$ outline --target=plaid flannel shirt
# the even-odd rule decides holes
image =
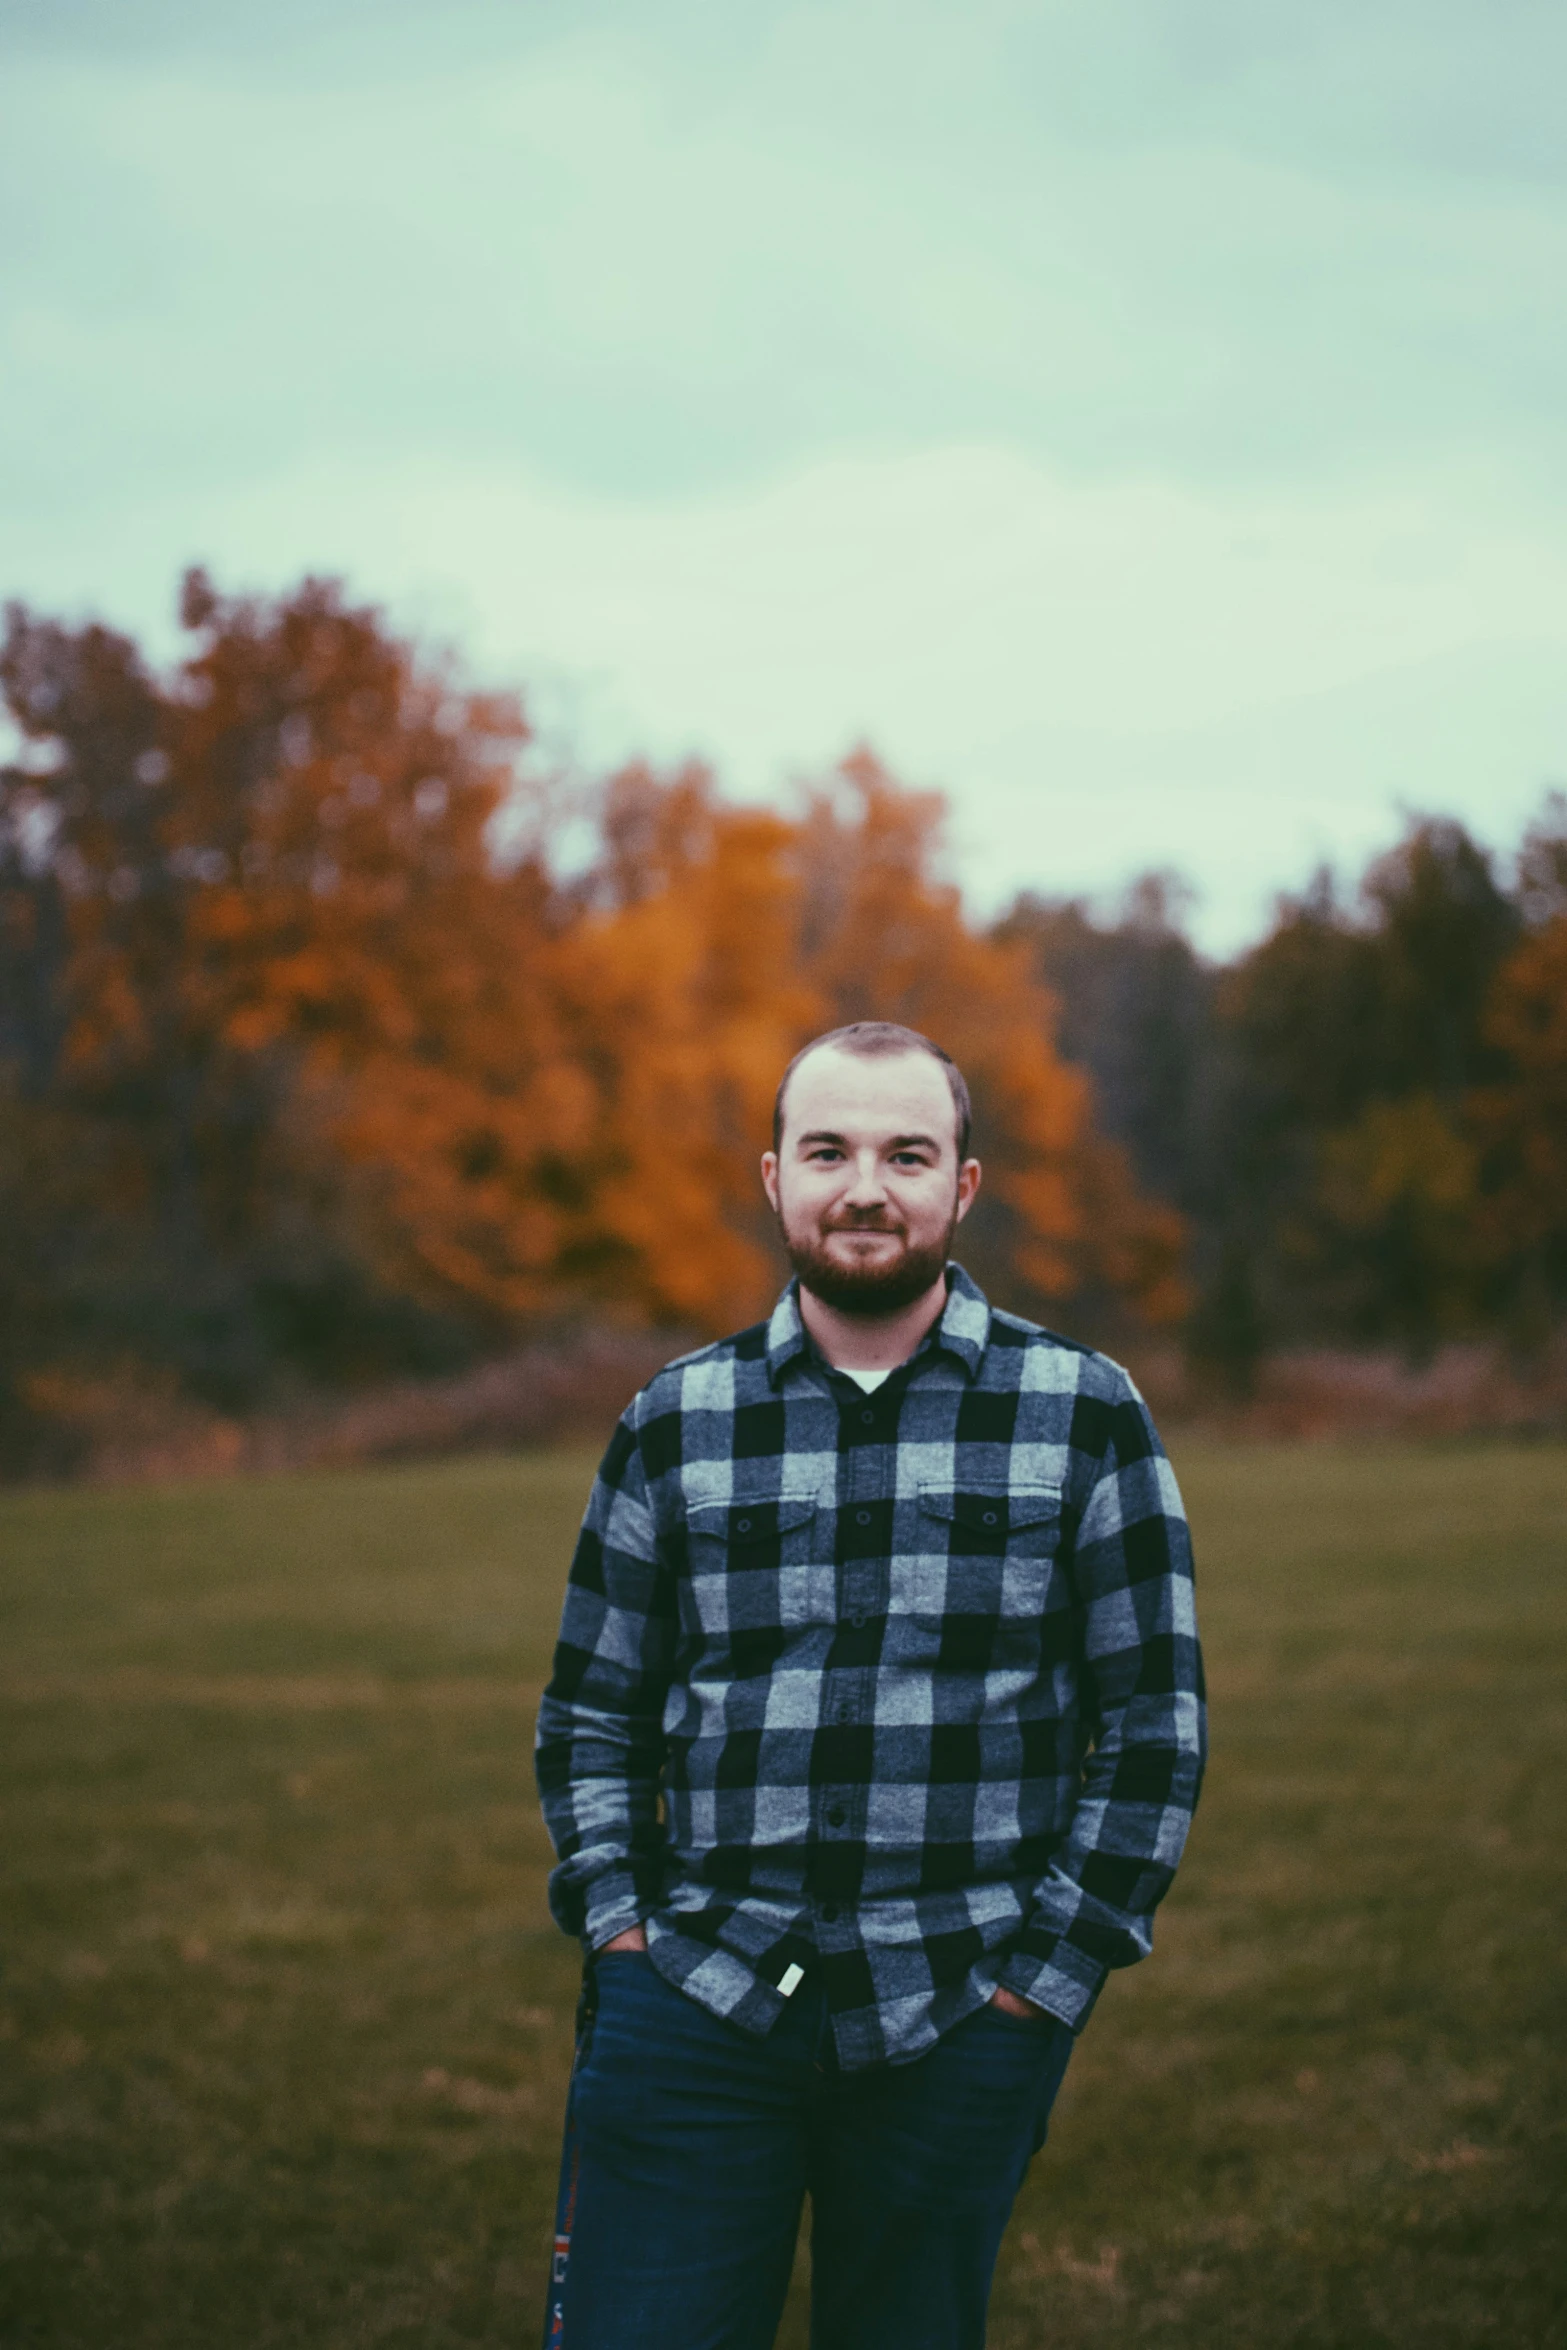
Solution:
[[[536,1768],[558,1864],[550,1883],[554,1916],[592,1950],[639,1923],[660,1972],[714,2013],[765,2033],[805,1968],[820,1967],[844,2069],[914,2058],[1003,1984],[1078,2029],[1111,1968],[1141,1959],[1184,1843],[1204,1764],[1205,1722],[1187,1527],[1173,1474],[1131,1378],[1108,1359],[997,1310],[955,1265],[944,1313],[911,1358],[871,1394],[828,1366],[804,1330],[792,1282],[767,1322],[669,1365],[629,1405],[602,1462],[572,1565],[554,1671],[540,1711]]]

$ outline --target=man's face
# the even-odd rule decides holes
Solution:
[[[825,1047],[799,1064],[787,1088],[780,1150],[763,1156],[763,1180],[801,1284],[838,1311],[870,1317],[896,1313],[926,1293],[943,1272],[954,1230],[972,1201],[981,1175],[977,1160],[957,1161],[954,1104],[942,1065],[922,1051],[866,1058]]]

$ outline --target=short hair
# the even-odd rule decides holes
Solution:
[[[890,1021],[856,1021],[817,1036],[804,1045],[789,1062],[776,1089],[773,1117],[773,1152],[781,1149],[786,1091],[794,1072],[808,1056],[829,1047],[866,1059],[920,1052],[938,1062],[944,1070],[954,1106],[957,1155],[960,1164],[968,1155],[972,1118],[970,1095],[964,1076],[949,1054],[922,1033]]]

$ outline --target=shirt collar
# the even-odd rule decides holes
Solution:
[[[992,1313],[987,1298],[959,1264],[949,1261],[947,1306],[916,1352],[939,1348],[958,1357],[970,1379],[978,1375],[989,1340]],[[798,1279],[792,1279],[779,1297],[768,1323],[766,1357],[769,1380],[775,1387],[790,1364],[810,1352],[810,1342],[799,1308]]]

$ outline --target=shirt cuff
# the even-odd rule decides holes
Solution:
[[[998,1984],[1026,1999],[1077,2033],[1087,2020],[1103,1984],[1106,1970],[1088,1965],[1087,1977],[1051,1961],[1042,1961],[1021,1951],[1010,1956],[997,1977]]]
[[[618,1935],[645,1923],[647,1911],[632,1872],[628,1869],[613,1871],[595,1880],[587,1889],[582,1937],[589,1951],[595,1952]]]

